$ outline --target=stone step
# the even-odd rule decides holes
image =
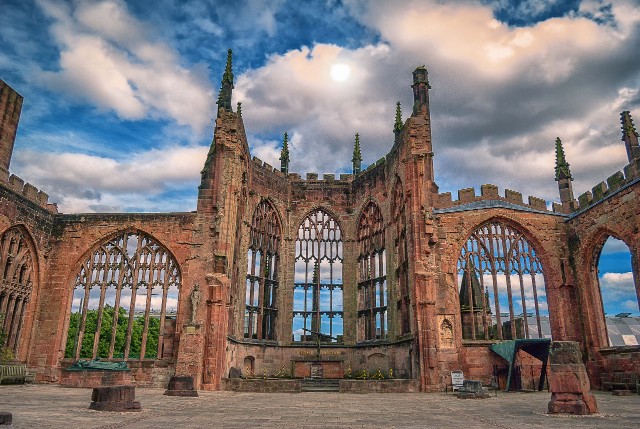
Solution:
[[[340,379],[304,379],[301,383],[301,391],[306,392],[339,392],[339,387]]]

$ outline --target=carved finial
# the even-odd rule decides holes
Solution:
[[[288,145],[288,135],[285,131],[284,135],[283,142],[280,159],[281,163],[281,167],[280,169],[282,173],[287,174],[288,174],[288,171],[290,159]]]
[[[558,136],[556,142],[556,157],[555,176],[555,180],[558,181],[564,179],[574,180],[573,179],[570,172],[569,165],[566,161],[564,151],[561,140]]]
[[[361,172],[361,167],[362,157],[360,147],[359,135],[357,132],[355,135],[355,140],[353,154],[352,162],[353,170],[353,174],[356,175]]]
[[[401,105],[399,101],[398,101],[396,105],[396,111],[394,127],[393,131],[397,134],[398,133],[402,131],[403,127],[401,108]]]
[[[624,111],[621,113],[622,133],[622,139],[625,143],[626,148],[629,162],[632,162],[637,159],[640,159],[640,148],[638,139],[639,135],[635,128],[634,124],[629,111]]]
[[[232,70],[232,52],[229,48],[227,55],[227,59],[224,73],[222,79],[221,84],[221,88],[219,93],[217,102],[218,106],[218,117],[221,111],[232,112],[231,103],[233,86],[233,82],[234,78]]]
[[[238,116],[242,117],[242,104],[241,102],[237,102],[237,112]]]
[[[222,84],[227,83],[233,85],[234,77],[232,70],[232,50],[228,48],[225,70],[222,80]]]

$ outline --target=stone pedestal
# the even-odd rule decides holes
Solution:
[[[99,411],[114,411],[118,412],[135,411],[141,411],[141,406],[140,402],[135,400],[135,386],[109,386],[105,387],[99,387],[93,388],[92,395],[92,401],[89,407],[91,409]]]
[[[598,411],[595,397],[590,392],[590,385],[585,366],[582,361],[581,353],[577,342],[558,341],[551,344],[549,355],[549,368],[548,375],[549,389],[552,394],[551,400],[548,405],[548,412],[554,414],[558,413],[583,415],[597,413]]]
[[[0,412],[0,426],[11,426],[12,422],[12,414],[9,412]]]
[[[477,380],[464,380],[463,385],[458,391],[456,395],[458,399],[485,399],[491,397],[488,393],[487,389],[482,386],[482,382]]]
[[[199,396],[197,392],[194,387],[193,377],[189,376],[174,376],[170,378],[168,389],[164,391],[164,395],[171,396],[196,397]]]

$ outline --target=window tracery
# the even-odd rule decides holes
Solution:
[[[542,265],[533,247],[519,230],[498,220],[493,220],[482,225],[473,232],[463,247],[458,262],[460,306],[463,332],[463,339],[495,339],[544,338],[541,319],[548,314]]]
[[[358,318],[358,336],[360,340],[366,340],[385,339],[387,335],[387,299],[386,259],[383,217],[377,204],[370,202],[363,211],[360,217],[357,234],[359,247]]]
[[[0,283],[0,330],[4,333],[0,347],[4,346],[16,354],[27,308],[33,288],[34,276],[34,256],[28,242],[29,238],[26,232],[20,227],[14,226],[5,231],[0,241],[0,271],[2,275]]]
[[[402,335],[410,332],[410,302],[409,269],[406,218],[405,212],[404,197],[401,180],[396,177],[396,183],[392,192],[392,210],[395,233],[394,241],[396,256],[396,261],[395,276],[397,283],[397,311],[399,319],[399,333]]]
[[[293,341],[317,341],[317,332],[321,333],[320,340],[328,342],[341,342],[343,333],[343,283],[342,276],[343,254],[343,245],[341,229],[335,219],[319,208],[307,216],[299,226],[295,244],[293,322]]]
[[[277,313],[276,298],[278,282],[279,248],[281,237],[280,227],[276,211],[268,201],[264,200],[256,207],[251,224],[249,249],[247,255],[246,295],[245,299],[244,338],[267,340],[275,340],[275,333]]]
[[[168,250],[147,234],[133,231],[126,231],[100,245],[82,264],[76,276],[65,356],[73,359],[84,358],[156,358],[171,357],[173,352],[173,334],[178,303],[178,296],[181,280],[178,264]]]

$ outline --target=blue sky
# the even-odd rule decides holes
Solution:
[[[243,117],[253,155],[277,166],[282,134],[287,131],[291,139],[291,172],[348,173],[355,132],[359,132],[365,166],[386,154],[392,145],[395,102],[401,101],[405,119],[411,105],[411,70],[424,63],[430,71],[435,176],[442,192],[490,184],[557,201],[557,186],[554,178],[554,139],[561,136],[572,171],[576,196],[627,164],[624,145],[620,140],[619,112],[628,110],[640,121],[640,9],[638,0],[418,1],[323,0],[303,2],[291,0],[183,1],[117,1],[4,0],[0,17],[0,77],[26,97],[10,171],[49,193],[62,212],[155,211],[187,211],[195,209],[199,174],[212,136],[215,101],[228,47],[234,49],[235,101],[243,102]],[[335,64],[345,64],[351,73],[343,82],[332,79],[331,70]]]

